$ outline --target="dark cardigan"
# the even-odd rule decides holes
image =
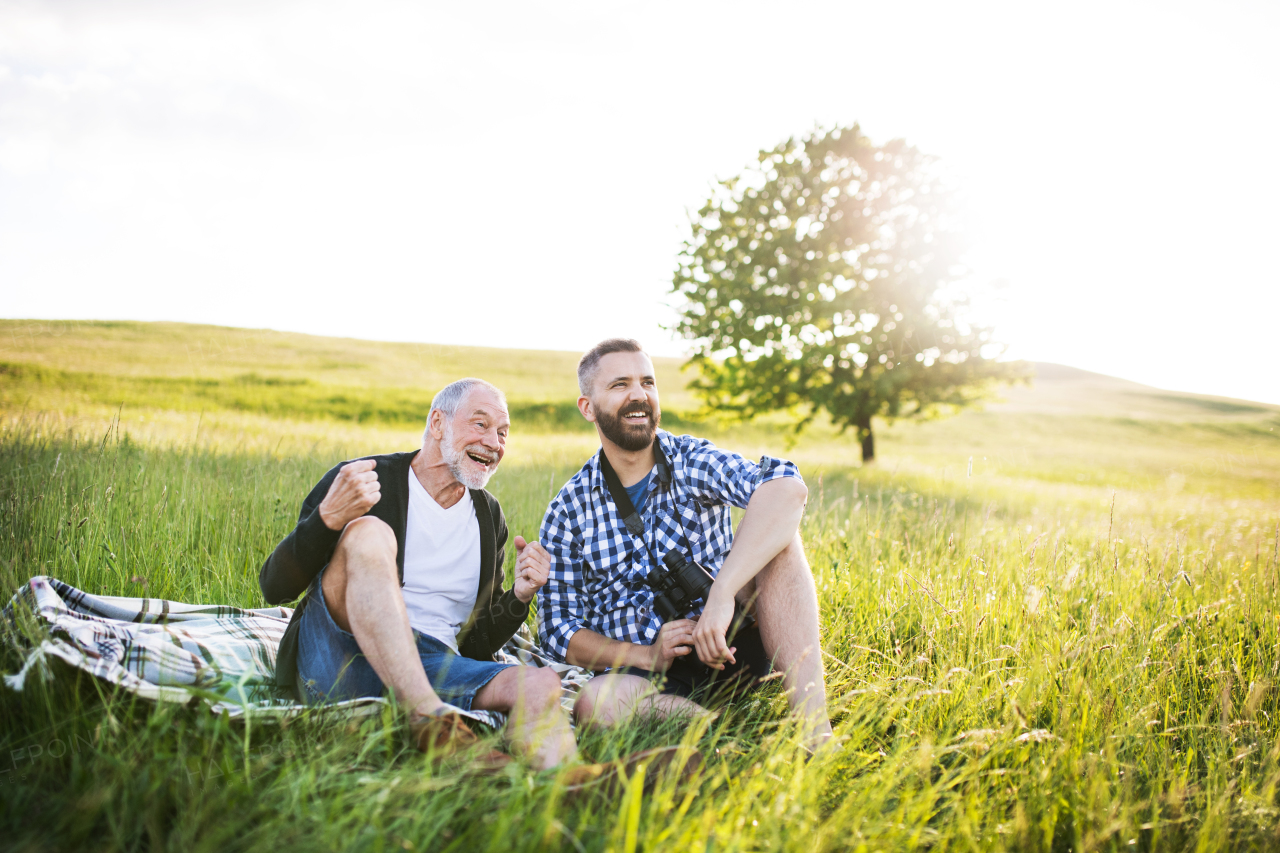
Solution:
[[[529,605],[517,599],[513,590],[503,591],[505,546],[509,534],[498,501],[486,490],[470,490],[481,535],[480,575],[475,608],[458,634],[459,653],[478,660],[490,660],[527,618]],[[341,534],[326,527],[318,510],[344,462],[330,470],[304,499],[296,528],[278,545],[260,570],[260,585],[268,605],[286,603],[304,592],[332,557]],[[397,570],[403,587],[406,527],[409,500],[408,479],[411,463],[418,451],[366,457],[375,461],[382,497],[365,515],[381,519],[393,530],[397,543]],[[291,691],[295,689],[297,660],[297,633],[299,618],[308,601],[305,597],[297,606],[279,646],[276,671],[276,685]]]

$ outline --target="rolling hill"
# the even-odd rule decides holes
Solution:
[[[580,353],[380,342],[177,323],[0,320],[0,414],[7,418],[41,416],[51,427],[93,433],[116,421],[138,441],[207,441],[220,448],[303,446],[335,453],[377,442],[412,442],[435,390],[456,377],[475,374],[507,390],[518,434],[539,435],[538,453],[560,446],[568,460],[590,451],[594,434],[577,413],[575,366]],[[1037,363],[1034,383],[1003,390],[1000,401],[944,419],[880,425],[877,430],[880,467],[947,477],[1009,477],[1024,481],[1028,490],[1045,487],[1213,492],[1262,501],[1280,499],[1280,406],[1167,391],[1062,365]],[[706,434],[745,453],[786,453],[812,471],[856,470],[861,458],[853,438],[821,423],[797,438],[781,419],[740,426],[696,419],[697,407],[678,359],[656,358],[666,427]]]

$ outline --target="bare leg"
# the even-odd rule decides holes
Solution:
[[[443,704],[429,683],[419,657],[400,587],[396,562],[397,543],[392,529],[379,519],[366,516],[348,523],[321,582],[325,601],[336,623],[354,635],[361,650],[383,683],[391,690],[396,701],[411,712],[411,719],[431,713]]]
[[[792,712],[806,721],[806,744],[811,748],[821,745],[831,738],[832,733],[826,706],[826,695],[818,625],[818,607],[814,582],[798,536],[754,577],[756,612],[765,651],[782,674]]]
[[[701,706],[683,697],[660,694],[651,682],[644,678],[629,674],[603,674],[592,679],[582,688],[574,709],[575,717],[580,724],[608,727],[638,714],[653,714],[663,717],[686,715],[692,718],[710,713]]]
[[[576,743],[566,715],[560,706],[561,686],[559,677],[553,670],[515,665],[504,670],[478,691],[472,704],[474,709],[498,711],[511,714],[505,733],[510,745],[529,758],[534,766],[540,769],[547,769],[577,757]]]
[[[781,673],[792,711],[806,722],[806,744],[812,748],[823,744],[831,738],[818,627],[818,607],[814,582],[798,536],[757,574],[738,596],[745,604],[753,600],[765,650]],[[579,723],[609,727],[638,713],[702,715],[710,712],[695,703],[680,697],[659,694],[648,680],[634,675],[610,674],[595,677],[583,689],[574,710]]]

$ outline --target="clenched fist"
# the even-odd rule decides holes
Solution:
[[[372,460],[361,460],[343,465],[318,509],[322,521],[330,530],[341,531],[350,522],[365,515],[380,499],[380,484],[375,470],[376,462]]]
[[[514,593],[521,602],[528,603],[536,592],[547,582],[550,564],[549,554],[538,541],[527,543],[523,537],[516,535],[514,539],[517,555],[515,570]]]

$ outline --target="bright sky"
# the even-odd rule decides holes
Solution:
[[[981,280],[1007,279],[1003,301],[981,306],[1017,357],[1062,362],[1163,387],[1280,402],[1275,318],[1280,312],[1275,236],[1280,229],[1279,6],[1265,2],[1145,3],[672,3],[174,2],[0,0],[0,317],[180,320],[368,338],[580,350],[608,335],[633,335],[662,355],[684,351],[665,331],[669,282],[690,209],[701,205],[712,179],[735,174],[762,149],[815,126],[857,121],[876,142],[900,136],[939,158],[963,186],[980,231],[971,260]]]

